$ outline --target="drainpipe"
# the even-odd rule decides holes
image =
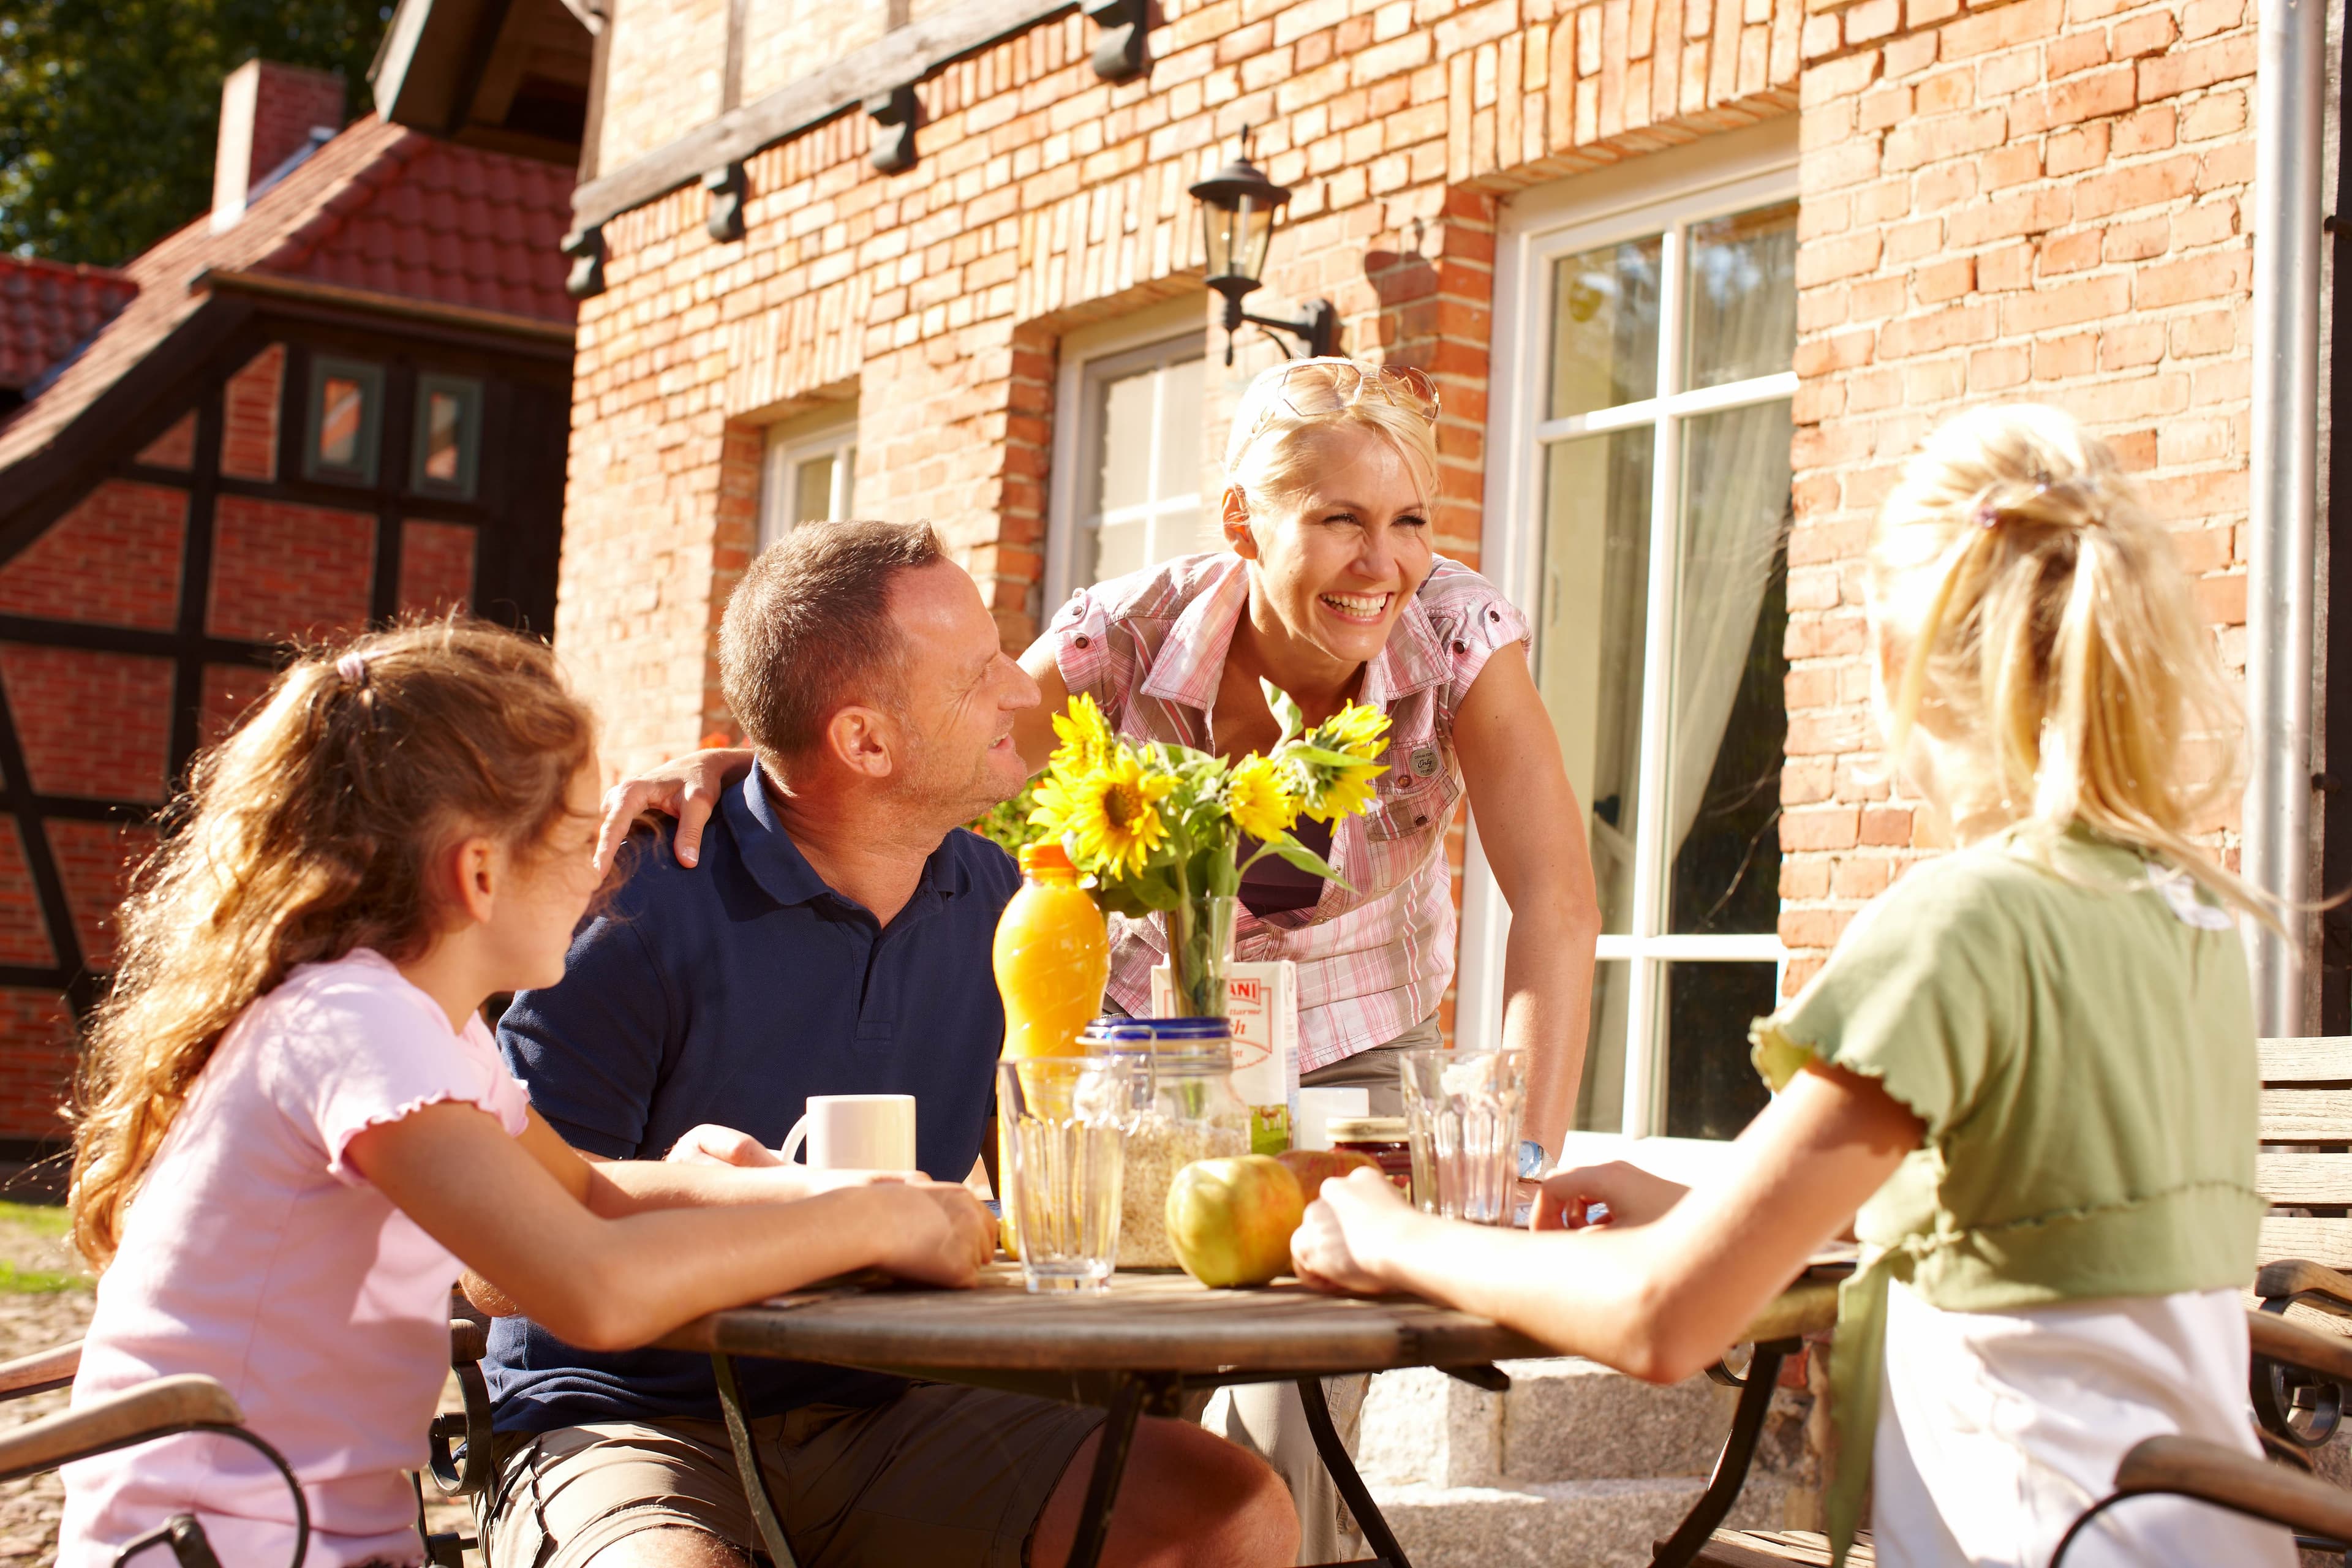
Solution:
[[[2258,926],[2251,938],[2258,1029],[2265,1037],[2305,1034],[2304,941],[2310,894],[2316,425],[2326,0],[2258,0],[2257,163],[2253,192],[2253,362],[2251,426],[2247,676],[2251,771],[2244,804],[2243,870],[2249,880],[2284,901],[2289,938]]]

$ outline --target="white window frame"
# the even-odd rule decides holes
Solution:
[[[798,521],[790,515],[796,492],[793,477],[798,465],[815,458],[832,457],[834,463],[826,521],[845,521],[855,515],[855,451],[858,442],[858,408],[854,401],[840,408],[829,408],[769,426],[765,433],[759,498],[758,546],[761,551],[783,538]]]
[[[1687,225],[1798,196],[1797,130],[1792,118],[1527,192],[1506,205],[1499,229],[1493,333],[1494,353],[1481,562],[1486,574],[1517,605],[1539,603],[1545,448],[1560,439],[1616,429],[1654,427],[1649,583],[1638,799],[1666,799],[1680,513],[1679,422],[1693,416],[1789,398],[1798,388],[1794,372],[1665,395],[1591,415],[1545,420],[1549,350],[1547,325],[1552,263],[1562,256],[1662,232],[1659,363],[1681,369]],[[1703,1171],[1727,1144],[1664,1137],[1664,1085],[1654,1023],[1663,1006],[1664,962],[1774,962],[1784,973],[1788,952],[1776,933],[1699,935],[1644,934],[1661,927],[1672,862],[1662,841],[1664,813],[1643,809],[1637,817],[1633,934],[1603,934],[1598,959],[1625,962],[1631,984],[1622,1132],[1570,1132],[1564,1152],[1614,1157],[1640,1140],[1645,1163],[1671,1173]],[[1509,910],[1482,850],[1474,816],[1466,853],[1456,1036],[1463,1041],[1500,1041]]]
[[[1206,292],[1182,297],[1065,334],[1060,343],[1052,463],[1048,491],[1048,521],[1042,624],[1083,584],[1077,580],[1078,538],[1085,526],[1081,510],[1086,485],[1085,461],[1100,439],[1097,389],[1103,381],[1133,373],[1158,356],[1177,357],[1180,347],[1197,347],[1207,356]],[[1186,502],[1180,496],[1153,504],[1153,510],[1177,510]],[[1197,492],[1190,503],[1206,516],[1211,497]],[[1198,459],[1205,469],[1206,453]]]

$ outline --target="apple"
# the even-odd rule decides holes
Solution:
[[[1297,1177],[1307,1203],[1315,1202],[1325,1181],[1341,1179],[1357,1168],[1381,1169],[1378,1161],[1362,1152],[1354,1150],[1291,1150],[1276,1156]]]
[[[1290,1238],[1302,1221],[1307,1200],[1299,1180],[1283,1162],[1274,1157],[1255,1154],[1194,1162],[1179,1170],[1170,1188],[1164,1213],[1167,1233],[1180,1263],[1200,1282],[1212,1288],[1265,1284],[1290,1268]]]

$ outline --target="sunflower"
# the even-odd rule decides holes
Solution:
[[[1244,832],[1263,844],[1290,830],[1297,818],[1300,805],[1286,786],[1284,771],[1265,755],[1251,753],[1234,765],[1227,778],[1226,795],[1227,811],[1232,820]]]
[[[1390,721],[1384,710],[1351,701],[1328,721],[1299,738],[1304,746],[1355,759],[1342,765],[1299,758],[1292,763],[1294,780],[1306,814],[1319,822],[1332,822],[1364,811],[1373,797],[1372,781],[1389,770],[1373,761],[1386,749]]]
[[[1176,777],[1146,772],[1137,754],[1116,749],[1097,766],[1081,773],[1054,769],[1036,790],[1037,806],[1030,820],[1062,840],[1081,871],[1114,879],[1139,876],[1147,861],[1167,837],[1167,826],[1157,804],[1177,786]]]
[[[1090,694],[1081,694],[1070,698],[1066,714],[1053,715],[1052,724],[1060,744],[1049,758],[1049,767],[1074,776],[1097,767],[1112,751],[1116,741],[1105,717]]]

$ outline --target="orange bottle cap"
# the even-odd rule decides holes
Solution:
[[[1025,875],[1034,875],[1040,872],[1056,872],[1075,875],[1075,868],[1062,844],[1054,840],[1040,840],[1024,846],[1019,850],[1018,859],[1021,871]]]

